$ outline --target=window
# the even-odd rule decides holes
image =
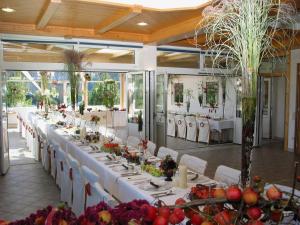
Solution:
[[[94,74],[94,76],[92,76],[92,81],[89,81],[87,85],[88,91],[88,105],[94,106],[96,105],[100,106],[104,106],[105,104],[105,99],[104,95],[105,89],[105,85],[106,85],[105,81],[110,80],[114,80],[117,87],[117,89],[116,96],[114,102],[114,106],[115,106],[119,107],[120,103],[121,86],[120,82],[120,78],[119,74],[111,73],[113,74],[107,73],[100,73],[98,74]]]
[[[160,67],[168,67],[187,68],[200,68],[200,53],[181,52],[167,51],[158,51],[157,64]]]

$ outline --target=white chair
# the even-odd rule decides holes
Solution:
[[[54,146],[56,157],[56,183],[61,189],[61,185],[64,178],[64,171],[66,162],[65,158],[65,152],[57,145]]]
[[[107,203],[108,205],[112,207],[117,205],[117,201],[104,190],[100,184],[98,175],[87,167],[86,166],[82,166],[81,168],[82,172],[85,182],[85,188],[89,188],[89,191],[85,190],[85,209],[90,206],[92,206],[96,205],[100,202],[103,201]]]
[[[132,136],[128,136],[127,141],[127,145],[133,147],[138,148],[139,142],[140,144],[140,139],[138,137]]]
[[[51,170],[50,173],[55,180],[56,181],[57,181],[56,178],[57,174],[56,157],[56,152],[59,147],[56,143],[50,140],[48,151],[50,155],[50,166]]]
[[[175,137],[176,131],[175,121],[174,116],[173,114],[168,114],[167,123],[167,135],[170,136]]]
[[[210,139],[210,129],[208,119],[202,118],[204,119],[198,119],[197,121],[199,129],[198,136],[198,142],[209,143]]]
[[[72,206],[72,170],[70,166],[70,162],[68,160],[67,153],[64,152],[65,158],[64,164],[63,166],[63,170],[61,174],[61,192],[60,197],[61,201],[66,202],[70,206]]]
[[[156,144],[150,141],[148,141],[147,146],[147,150],[150,154],[154,156],[155,155],[156,145]]]
[[[201,159],[194,156],[188,155],[189,154],[185,154],[181,157],[179,165],[184,165],[190,170],[199,174],[204,175],[205,171],[207,167],[207,161]]]
[[[220,165],[217,169],[215,173],[214,180],[219,181],[217,182],[223,183],[227,185],[239,184],[240,181],[241,171],[235,169],[222,165]]]
[[[84,185],[84,180],[81,174],[79,162],[69,154],[68,153],[67,157],[70,164],[72,181],[72,193],[73,197],[72,204],[72,210],[78,217],[84,210],[84,190],[85,192]]]
[[[196,141],[197,133],[197,124],[195,116],[186,116],[185,118],[187,130],[186,139],[192,141]]]
[[[175,162],[177,162],[178,154],[178,152],[169,148],[164,147],[160,147],[158,152],[157,157],[161,159],[166,159],[164,158],[168,155],[170,155]]]
[[[177,129],[177,137],[186,139],[186,124],[185,119],[183,115],[175,115],[175,121]]]

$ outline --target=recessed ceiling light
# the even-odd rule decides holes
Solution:
[[[142,26],[147,26],[149,24],[145,22],[140,22],[138,23],[137,24],[137,25]]]
[[[15,9],[7,7],[1,8],[2,11],[9,13],[15,12]]]

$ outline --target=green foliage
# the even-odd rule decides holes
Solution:
[[[101,78],[100,82],[96,83],[91,93],[89,93],[89,105],[103,105],[107,107],[107,108],[111,108],[119,102],[119,98],[120,92],[117,82],[114,80],[112,80],[109,74],[104,74]]]
[[[26,85],[26,83],[20,82],[8,82],[7,85],[7,92],[6,96],[7,100],[7,106],[9,107],[13,107],[18,105],[25,106],[31,105],[32,103],[31,99],[26,99],[26,95],[28,91],[28,89]]]

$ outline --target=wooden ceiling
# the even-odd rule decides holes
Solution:
[[[61,36],[81,38],[87,38],[111,40],[130,41],[146,43],[165,44],[185,38],[192,35],[197,24],[201,18],[201,12],[204,5],[195,9],[190,9],[169,11],[165,11],[145,9],[139,6],[110,5],[106,3],[98,3],[101,1],[91,0],[0,0],[0,8],[7,6],[16,10],[14,13],[6,13],[0,10],[0,33],[51,36]],[[138,22],[146,22],[149,26],[137,26]]]

